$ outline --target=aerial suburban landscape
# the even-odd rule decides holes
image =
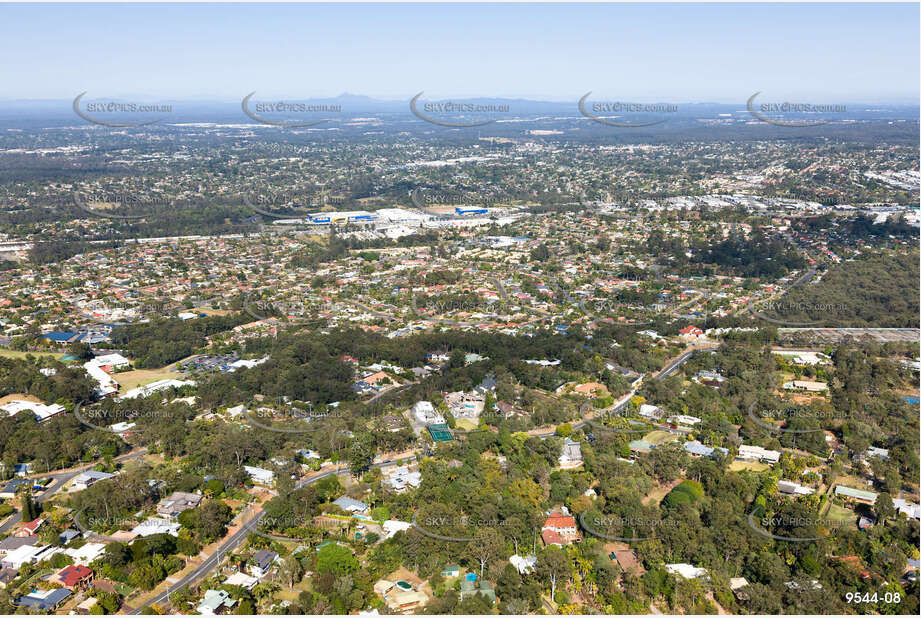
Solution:
[[[851,103],[862,95],[790,98],[740,87],[737,96],[655,96],[645,105],[585,88],[571,97],[456,95],[420,92],[430,76],[419,67],[404,96],[317,95],[280,83],[254,93],[244,60],[229,83],[239,97],[164,91],[171,78],[152,70],[150,87],[71,75],[15,51],[20,35],[46,17],[60,47],[83,35],[58,27],[73,19],[91,29],[119,23],[126,63],[147,57],[137,36],[176,19],[203,20],[202,6],[81,6],[1,5],[3,49],[32,68],[0,69],[7,87],[0,111],[0,614],[212,615],[919,614],[919,482],[919,241],[921,233],[917,57],[890,60],[906,74],[908,101]],[[393,28],[398,6],[212,6],[226,20],[194,42],[183,31],[173,43],[192,56],[248,20],[292,37],[291,23],[315,18],[331,28]],[[525,14],[561,32],[569,27],[556,5],[463,7],[516,33]],[[429,43],[463,30],[460,6],[399,7]],[[855,24],[877,38],[882,23],[906,22],[890,36],[918,52],[918,5],[859,7],[881,21]],[[607,18],[647,11],[648,17],[695,7],[570,6],[574,21],[603,32]],[[770,20],[799,15],[793,38],[824,10],[844,19],[849,6],[787,7]],[[740,4],[727,23],[757,32],[756,6]],[[263,48],[312,57],[314,42],[297,51],[260,35]],[[70,99],[35,87],[55,75]],[[526,56],[495,58],[504,68]]]

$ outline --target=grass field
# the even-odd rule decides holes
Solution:
[[[676,440],[677,439],[675,435],[669,432],[661,430],[655,430],[644,436],[644,439],[657,446],[661,445],[667,442]]]
[[[476,423],[469,419],[457,419],[456,422],[456,427],[462,430],[470,431],[475,429],[479,426]]]
[[[733,471],[749,470],[755,472],[761,472],[770,468],[770,465],[758,462],[734,461],[730,463],[729,469]]]
[[[852,511],[834,504],[830,504],[828,511],[825,516],[825,518],[834,520],[843,521],[856,525],[857,519],[857,515]]]
[[[5,349],[0,349],[0,357],[15,358],[25,358],[28,354],[36,357],[43,356],[50,356],[58,359],[65,354],[61,353],[51,352],[37,352],[17,351]]]
[[[158,369],[142,369],[116,373],[112,376],[121,386],[122,391],[129,390],[162,379],[178,379],[182,377],[182,373],[171,371],[169,367]]]

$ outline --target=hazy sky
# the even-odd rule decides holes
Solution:
[[[754,92],[812,102],[919,102],[919,4],[645,4],[374,5],[272,4],[0,5],[0,99],[42,98],[69,99],[86,90],[90,97],[147,96],[157,99],[197,98],[235,100],[254,90],[259,98],[333,96],[346,92],[402,100],[424,89],[425,97],[494,96],[575,100],[587,91],[639,101],[743,102]]]

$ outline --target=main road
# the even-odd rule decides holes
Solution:
[[[222,542],[218,549],[208,557],[192,571],[170,586],[163,592],[148,601],[145,605],[161,604],[168,601],[169,594],[201,579],[219,565],[221,555],[225,556],[245,540],[247,536],[257,528],[264,515],[264,511],[260,511],[257,515],[242,524],[240,529]],[[690,358],[699,349],[691,349],[675,359],[653,376],[653,380],[669,376]],[[351,472],[347,465],[343,467],[321,473],[298,482],[295,487],[299,489],[329,477]],[[629,401],[628,397],[610,411],[619,411]],[[542,438],[555,435],[554,431],[534,435]],[[370,465],[373,469],[387,465],[389,462],[382,462]],[[583,428],[587,423],[583,421],[573,425],[574,429]],[[139,614],[143,607],[130,611],[131,616]]]
[[[169,593],[176,591],[201,579],[218,566],[221,556],[225,556],[244,541],[248,535],[258,527],[264,515],[264,511],[260,511],[248,521],[244,522],[239,530],[223,541],[216,551],[206,558],[193,570],[176,582],[168,586],[167,590],[159,594],[145,603],[146,606],[168,602]],[[321,473],[303,480],[296,483],[295,488],[299,489],[329,477],[351,472],[347,465],[339,468]],[[142,611],[143,606],[131,611],[128,615],[138,615]],[[383,462],[370,465],[373,469],[387,465],[389,462]]]
[[[40,493],[35,495],[35,501],[40,504],[50,498],[71,480],[83,472],[90,469],[96,464],[91,464],[58,472],[30,476],[29,478],[43,478],[50,477],[54,479],[52,483]],[[0,534],[6,533],[21,522],[21,511],[17,511],[8,518],[0,527]],[[147,451],[146,447],[131,451],[115,458],[113,461],[119,463],[142,457]]]

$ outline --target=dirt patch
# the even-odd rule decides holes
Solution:
[[[35,403],[43,403],[40,399],[32,395],[28,394],[23,394],[11,394],[0,398],[0,405],[4,405],[12,401],[27,401]]]

